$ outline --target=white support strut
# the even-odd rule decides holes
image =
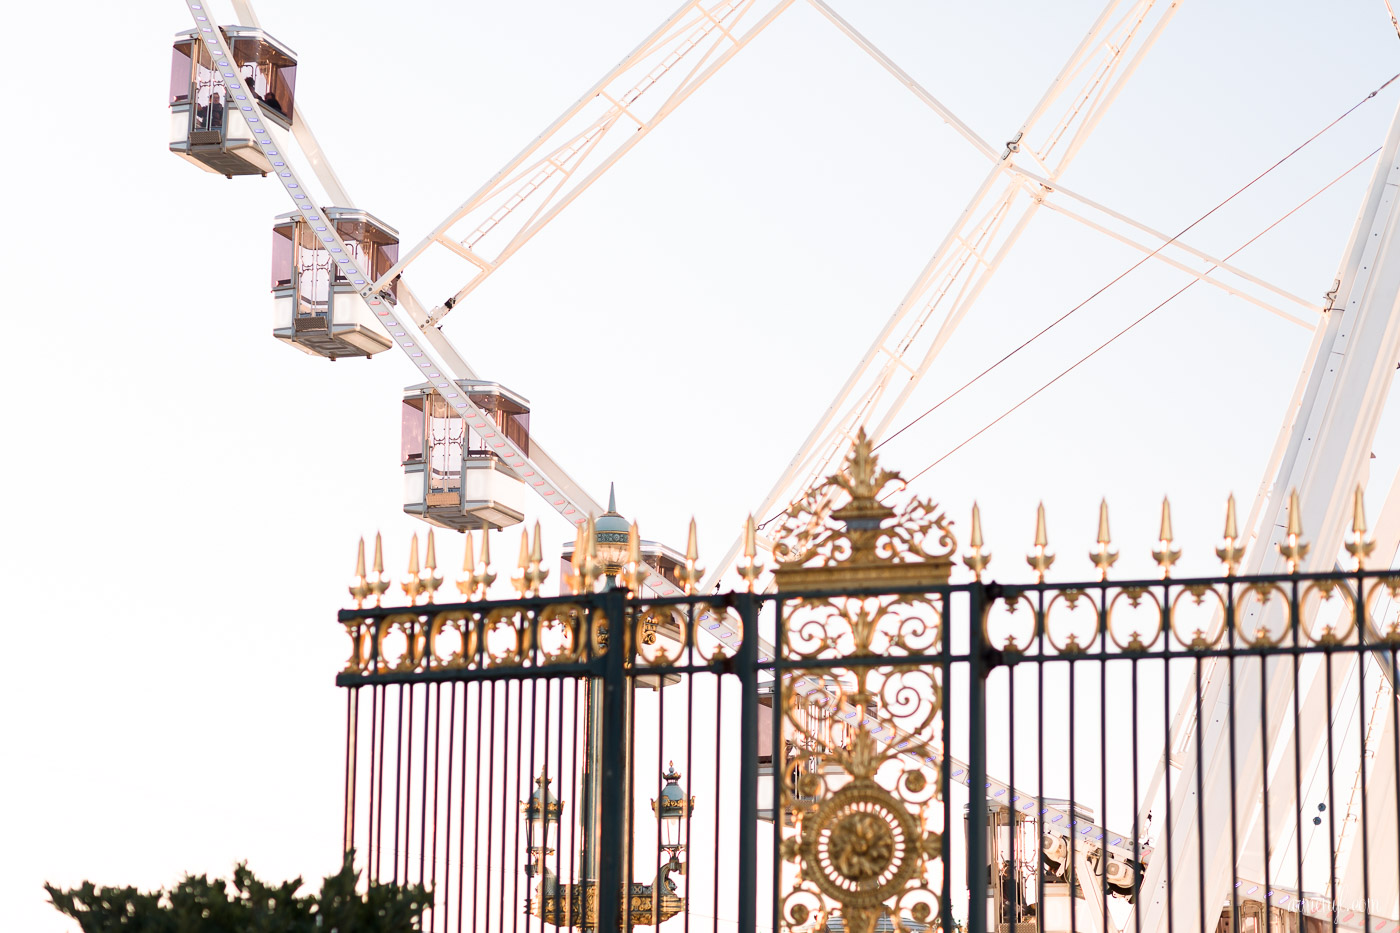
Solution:
[[[1353,488],[1365,478],[1371,447],[1400,356],[1400,215],[1394,204],[1400,193],[1400,115],[1397,110],[1342,265],[1338,303],[1321,322],[1308,355],[1309,360],[1276,445],[1277,466],[1254,511],[1261,517],[1245,570],[1253,574],[1284,571],[1277,547],[1287,529],[1287,499],[1290,489],[1299,492],[1302,525],[1313,542],[1306,570],[1332,570],[1351,512]],[[1288,720],[1293,682],[1270,668],[1265,703],[1267,730],[1250,715],[1238,734],[1237,770],[1232,781],[1228,761],[1230,745],[1223,714],[1232,696],[1260,697],[1259,672],[1253,664],[1239,667],[1232,685],[1225,664],[1208,661],[1201,706],[1209,721],[1197,725],[1190,714],[1180,717],[1182,732],[1198,732],[1205,762],[1199,778],[1189,755],[1176,782],[1193,792],[1173,794],[1171,821],[1172,854],[1162,851],[1149,870],[1140,905],[1144,929],[1164,929],[1168,910],[1174,923],[1196,924],[1202,909],[1208,916],[1219,910],[1238,870],[1231,857],[1229,832],[1217,832],[1204,839],[1196,838],[1197,808],[1203,806],[1206,826],[1230,827],[1232,787],[1260,788],[1267,780],[1260,762],[1260,747],[1271,748]],[[1260,812],[1251,804],[1236,829],[1241,845],[1252,850],[1259,846]],[[1177,877],[1205,876],[1205,892],[1179,884],[1168,904],[1165,876],[1169,859]],[[1256,857],[1268,873],[1275,851]],[[1395,904],[1377,903],[1376,913],[1394,913]],[[1197,865],[1198,848],[1205,852],[1204,865]],[[1309,748],[1302,757],[1311,761],[1317,750]],[[1199,779],[1201,800],[1193,793]]]

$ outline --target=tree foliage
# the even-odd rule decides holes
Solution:
[[[301,877],[278,885],[259,881],[243,862],[235,866],[232,881],[189,875],[169,890],[142,892],[133,887],[96,887],[90,881],[68,891],[44,884],[54,908],[77,921],[82,933],[311,933],[406,933],[420,930],[422,914],[431,901],[424,886],[372,885],[364,892],[357,891],[358,876],[351,852],[338,872],[324,879],[319,893],[297,894],[304,884]]]

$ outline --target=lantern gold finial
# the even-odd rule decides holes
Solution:
[[[1279,553],[1288,561],[1288,573],[1297,573],[1301,564],[1311,546],[1300,539],[1303,533],[1301,521],[1299,498],[1295,488],[1290,494],[1288,522],[1285,541],[1278,544]]]
[[[469,529],[465,534],[465,546],[462,570],[463,577],[457,581],[457,588],[464,598],[470,600],[474,599],[477,586],[475,571],[476,564],[474,550],[474,537]]]
[[[696,521],[693,516],[690,522],[685,560],[685,565],[677,570],[677,575],[687,595],[693,595],[704,574],[704,569],[698,562],[698,546]]]
[[[1358,483],[1354,495],[1354,508],[1352,526],[1352,540],[1346,542],[1345,547],[1348,552],[1356,561],[1356,567],[1358,571],[1363,569],[1364,561],[1372,552],[1377,544],[1374,540],[1368,540],[1365,535],[1367,529],[1364,508],[1364,492],[1362,486]]]
[[[420,577],[418,539],[416,532],[411,537],[409,561],[407,571],[407,575],[401,584],[402,591],[410,598],[410,605],[416,605],[418,597],[425,591]]]
[[[1151,551],[1152,556],[1161,569],[1163,579],[1169,578],[1172,565],[1181,557],[1181,549],[1172,547],[1173,535],[1170,506],[1168,498],[1164,497],[1162,505],[1161,522],[1159,536],[1159,546]]]
[[[964,563],[973,572],[975,580],[980,581],[982,573],[989,563],[992,557],[991,552],[983,550],[983,535],[979,507],[975,500],[972,506],[969,542],[971,553],[963,556]]]
[[[746,519],[744,527],[743,561],[738,569],[739,575],[745,580],[748,592],[753,592],[756,580],[763,573],[763,567],[757,556],[757,543],[756,524],[751,512]]]
[[[1100,503],[1097,539],[1097,548],[1090,553],[1092,563],[1098,568],[1101,580],[1106,580],[1109,569],[1116,561],[1119,555],[1118,551],[1110,549],[1111,540],[1109,526],[1108,506],[1105,498]]]
[[[1055,559],[1055,555],[1047,551],[1048,539],[1044,506],[1042,502],[1038,504],[1034,545],[1034,551],[1026,557],[1028,563],[1037,575],[1037,582],[1044,582],[1045,573],[1053,563]]]
[[[368,584],[372,593],[375,597],[375,607],[381,607],[383,594],[388,591],[392,584],[392,580],[384,578],[384,565],[383,561],[382,534],[376,531],[373,569],[377,578]]]
[[[373,593],[366,575],[364,538],[360,537],[358,545],[355,573],[355,583],[349,587],[349,593],[356,602],[356,608],[362,608],[364,600]]]
[[[1224,531],[1224,545],[1215,549],[1218,558],[1225,564],[1226,576],[1234,576],[1243,560],[1245,549],[1239,540],[1236,517],[1236,507],[1234,497],[1232,493],[1227,499],[1227,512]]]
[[[633,521],[629,526],[628,535],[628,559],[620,578],[634,596],[640,596],[642,587],[649,575],[649,569],[642,559],[641,550],[641,541],[637,522]]]

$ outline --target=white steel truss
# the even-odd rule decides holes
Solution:
[[[1400,355],[1400,210],[1394,208],[1400,193],[1400,113],[1398,109],[1344,258],[1337,291],[1338,300],[1319,325],[1250,520],[1254,536],[1246,566],[1248,573],[1283,572],[1277,546],[1286,532],[1288,491],[1298,490],[1302,524],[1313,540],[1307,570],[1332,569],[1351,515],[1352,489],[1367,478],[1370,453]],[[1225,664],[1208,660],[1200,704],[1207,722],[1195,722],[1192,693],[1175,719],[1172,747],[1177,748],[1198,729],[1205,753],[1199,779],[1193,759],[1161,763],[1149,789],[1149,800],[1174,763],[1180,769],[1175,780],[1185,789],[1201,785],[1200,801],[1194,793],[1173,793],[1171,857],[1163,849],[1148,870],[1139,906],[1145,929],[1162,929],[1169,914],[1175,923],[1195,923],[1202,907],[1220,909],[1236,872],[1228,832],[1197,840],[1197,807],[1203,808],[1206,825],[1229,826],[1231,788],[1265,786],[1259,748],[1272,748],[1286,723],[1293,696],[1292,681],[1270,668],[1266,704],[1268,730],[1255,722],[1239,733],[1241,753],[1233,777],[1229,765],[1230,743],[1223,714],[1231,695],[1260,696],[1260,671],[1248,665],[1238,669],[1232,686]],[[1244,848],[1259,851],[1266,883],[1277,849],[1262,855],[1262,819],[1257,804],[1246,815],[1238,835]],[[1199,870],[1206,881],[1204,893],[1180,885],[1169,903],[1166,882],[1169,861],[1178,877],[1194,877]],[[1312,729],[1312,747],[1300,749],[1304,760],[1315,760],[1325,729]],[[1282,816],[1274,812],[1268,828],[1272,840],[1282,839]],[[1197,865],[1198,845],[1205,854],[1203,864]]]
[[[877,442],[884,435],[1044,200],[1044,192],[1026,193],[1026,176],[1006,168],[1023,160],[1033,162],[1039,186],[1051,190],[1176,12],[1178,3],[1165,0],[1110,0],[1046,93],[1005,148],[950,231],[755,513],[765,517],[835,469],[850,447],[860,426]],[[991,149],[921,88],[917,93],[985,154]],[[710,586],[732,565],[741,544],[736,540],[704,584]],[[822,2],[817,6],[848,35],[859,35]],[[915,82],[900,71],[895,75],[909,87]],[[935,329],[929,325],[941,312],[943,322]]]
[[[502,264],[768,26],[794,0],[690,0],[677,11],[529,145],[388,270],[375,287],[382,289],[434,244],[443,247],[472,266],[470,280],[427,316],[434,326]]]

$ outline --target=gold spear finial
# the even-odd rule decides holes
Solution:
[[[382,534],[376,531],[373,570],[377,578],[368,584],[375,598],[375,607],[381,607],[383,594],[388,591],[392,584],[391,580],[384,578],[384,565],[383,561]]]
[[[576,532],[573,550],[570,556],[570,572],[563,577],[563,581],[570,594],[579,594],[582,590],[582,581],[581,568],[585,559],[584,529],[586,524],[586,519],[576,525]]]
[[[684,566],[678,569],[677,574],[686,595],[693,595],[704,574],[704,569],[698,562],[698,549],[697,526],[693,516],[689,526],[688,539]]]
[[[581,592],[586,593],[593,592],[601,569],[597,557],[596,522],[595,517],[591,511],[583,527],[583,534],[584,556],[579,569]]]
[[[435,551],[434,531],[430,528],[427,534],[427,550],[425,562],[425,569],[420,578],[429,603],[434,601],[436,592],[441,586],[443,582],[443,577],[435,573],[437,566]]]
[[[982,573],[989,563],[992,557],[991,552],[983,550],[983,537],[979,505],[974,501],[972,506],[969,541],[972,553],[963,555],[964,564],[973,572],[975,580],[980,581]]]
[[[1151,551],[1152,555],[1161,569],[1163,579],[1169,578],[1172,565],[1181,557],[1181,548],[1172,548],[1173,538],[1173,533],[1169,500],[1164,496],[1162,507],[1159,546]]]
[[[366,576],[365,559],[365,546],[363,537],[360,537],[358,545],[355,573],[355,583],[348,588],[350,595],[356,600],[356,608],[362,608],[364,601],[372,592]]]
[[[638,523],[634,521],[629,525],[628,538],[628,559],[621,577],[631,593],[635,596],[640,596],[642,586],[649,575],[648,568],[642,559]]]
[[[417,599],[424,589],[422,582],[419,577],[419,562],[418,539],[416,531],[411,538],[409,559],[406,578],[401,583],[402,590],[410,599],[410,605],[416,605]]]
[[[1101,499],[1098,522],[1097,545],[1096,549],[1090,553],[1091,561],[1099,570],[1100,580],[1106,580],[1109,569],[1116,561],[1119,555],[1118,551],[1110,549],[1111,539],[1109,527],[1109,515],[1106,499]]]
[[[482,540],[481,570],[476,577],[476,582],[480,589],[480,598],[487,598],[489,588],[497,578],[497,574],[491,571],[490,537],[491,529],[488,525],[483,525]]]
[[[1356,561],[1356,568],[1359,572],[1363,568],[1364,560],[1371,554],[1376,545],[1375,540],[1367,540],[1365,536],[1367,529],[1364,508],[1364,492],[1362,486],[1358,483],[1354,495],[1354,509],[1352,527],[1352,540],[1346,542],[1345,547],[1348,552]]]
[[[1297,491],[1295,489],[1290,492],[1289,513],[1286,534],[1286,540],[1278,545],[1279,552],[1289,563],[1288,573],[1298,573],[1300,564],[1307,555],[1310,545],[1301,541],[1302,534],[1301,513]]]
[[[543,565],[542,542],[542,532],[540,522],[536,520],[529,564],[526,574],[530,585],[530,591],[532,595],[538,595],[543,582],[549,575],[550,571]]]
[[[1043,502],[1038,504],[1034,545],[1035,551],[1026,558],[1029,565],[1037,572],[1037,582],[1044,582],[1045,573],[1055,560],[1055,555],[1046,551],[1048,540],[1045,511]]]
[[[457,588],[464,598],[470,600],[474,599],[477,586],[475,571],[476,564],[474,550],[474,537],[469,529],[465,534],[465,548],[462,569],[463,577],[457,581]]]
[[[757,560],[757,544],[756,523],[751,512],[746,519],[744,527],[743,562],[738,569],[739,574],[746,582],[748,592],[753,592],[755,583],[763,570],[762,564]]]
[[[1224,532],[1224,545],[1215,549],[1218,558],[1224,563],[1227,576],[1234,576],[1243,560],[1245,549],[1239,542],[1236,515],[1236,506],[1233,493],[1227,499],[1227,511]]]
[[[523,598],[529,594],[528,571],[530,561],[529,528],[522,528],[519,549],[518,564],[511,574],[511,584],[519,596]]]

